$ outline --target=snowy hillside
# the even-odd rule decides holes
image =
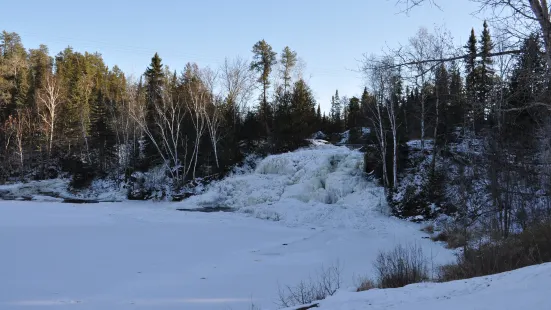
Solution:
[[[313,308],[321,310],[384,310],[388,309],[399,310],[463,310],[467,309],[488,310],[517,310],[521,309],[540,310],[546,310],[551,309],[551,300],[549,296],[551,280],[551,263],[533,266],[497,275],[437,284],[433,283],[414,284],[402,288],[381,290],[377,289],[359,293],[342,291],[319,303],[319,307]]]
[[[247,213],[259,218],[283,222],[288,225],[295,226],[311,225],[329,227],[366,228],[374,225],[369,219],[380,218],[387,208],[382,188],[367,179],[363,172],[363,154],[346,148],[322,144],[290,153],[269,156],[257,163],[255,170],[234,175],[211,185],[203,195],[193,197],[181,203],[184,208],[211,207],[228,207],[242,213]]]

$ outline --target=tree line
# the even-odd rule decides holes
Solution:
[[[322,114],[309,85],[302,77],[301,62],[296,52],[287,47],[278,55],[266,41],[261,40],[252,47],[252,62],[242,58],[226,59],[218,68],[200,67],[190,61],[181,72],[172,71],[156,53],[145,72],[137,78],[129,78],[118,66],[108,67],[99,53],[78,52],[69,47],[52,57],[45,45],[26,50],[18,34],[4,31],[0,36],[0,163],[0,181],[36,180],[68,176],[72,177],[75,186],[85,186],[95,178],[114,178],[125,182],[136,172],[146,172],[158,166],[174,188],[179,188],[194,178],[224,173],[250,152],[281,152],[304,145],[304,140],[322,127],[330,128],[331,119]]]

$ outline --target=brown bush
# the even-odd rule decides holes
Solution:
[[[451,228],[446,228],[431,238],[434,242],[441,241],[447,243],[446,247],[450,249],[454,249],[467,246],[467,236],[464,232],[459,229]]]
[[[417,245],[406,247],[399,245],[394,250],[387,252],[380,252],[375,262],[375,268],[378,274],[378,281],[377,286],[380,288],[393,288],[402,287],[409,284],[423,282],[429,280],[428,261],[424,255],[421,248]]]
[[[368,278],[364,278],[366,279],[362,279],[359,285],[358,284],[357,292],[365,291],[377,288],[377,287],[376,283],[372,280]]]
[[[546,222],[534,225],[521,233],[503,240],[490,242],[482,244],[477,247],[466,247],[464,252],[459,255],[457,263],[443,266],[439,269],[438,281],[448,281],[475,277],[489,275],[508,271],[532,265],[539,264],[551,261],[551,221]]]
[[[424,232],[425,232],[429,234],[433,234],[435,230],[434,225],[432,224],[428,224],[430,225],[425,226],[420,230]]]

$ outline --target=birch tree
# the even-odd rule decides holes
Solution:
[[[211,143],[215,157],[215,163],[217,168],[220,168],[218,157],[218,144],[222,137],[219,130],[223,120],[222,109],[222,101],[217,93],[218,73],[208,68],[206,68],[201,71],[201,80],[202,80],[207,92],[207,101],[203,110],[205,120]]]
[[[51,156],[55,135],[55,127],[58,120],[58,114],[61,104],[60,89],[56,77],[50,74],[46,79],[46,83],[43,89],[38,94],[38,113],[40,118],[44,124],[44,131],[46,132],[48,149],[48,156]]]
[[[421,147],[423,151],[425,147],[426,127],[427,111],[426,107],[427,103],[427,95],[426,88],[430,72],[431,66],[430,64],[420,63],[409,65],[410,73],[410,77],[413,81],[415,86],[420,90],[420,98],[421,110],[420,114],[421,134]],[[432,57],[431,45],[435,39],[432,34],[430,34],[426,28],[420,28],[416,35],[409,39],[409,48],[405,48],[404,54],[397,53],[403,59],[407,59],[410,61],[417,61],[430,58]]]
[[[373,104],[368,106],[370,112],[368,116],[373,126],[378,145],[380,160],[382,166],[383,180],[384,187],[387,188],[389,184],[387,168],[387,142],[383,106],[385,98],[386,85],[385,80],[385,74],[383,66],[372,66],[369,70],[363,71],[370,84],[376,100]],[[375,56],[371,56],[371,61],[376,62],[378,61]]]
[[[195,138],[193,142],[193,150],[191,156],[192,163],[187,170],[192,169],[192,178],[196,178],[196,173],[201,140],[207,126],[205,115],[206,104],[210,95],[206,89],[201,78],[201,72],[196,64],[188,64],[186,68],[184,86],[187,100],[186,105],[187,110],[190,114],[190,118],[195,132]]]
[[[244,115],[247,105],[251,98],[255,87],[255,79],[252,71],[250,70],[249,65],[244,59],[238,57],[230,61],[226,58],[220,70],[221,85],[223,94],[226,99],[227,108],[232,112],[232,121],[235,126],[237,122]]]

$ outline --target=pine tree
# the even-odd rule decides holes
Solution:
[[[297,63],[297,52],[293,51],[287,46],[283,50],[281,56],[281,60],[280,60],[282,67],[280,73],[283,79],[284,83],[284,92],[286,92],[290,86],[291,80],[291,74],[293,69]]]
[[[270,83],[269,79],[273,66],[277,63],[276,52],[273,52],[272,48],[265,40],[261,40],[254,45],[252,50],[253,54],[253,61],[251,64],[250,69],[258,73],[259,75],[258,82],[262,84],[262,98],[260,108],[260,115],[268,136],[270,135],[270,128],[269,124],[271,123],[270,117],[271,113],[267,98],[267,93]]]

